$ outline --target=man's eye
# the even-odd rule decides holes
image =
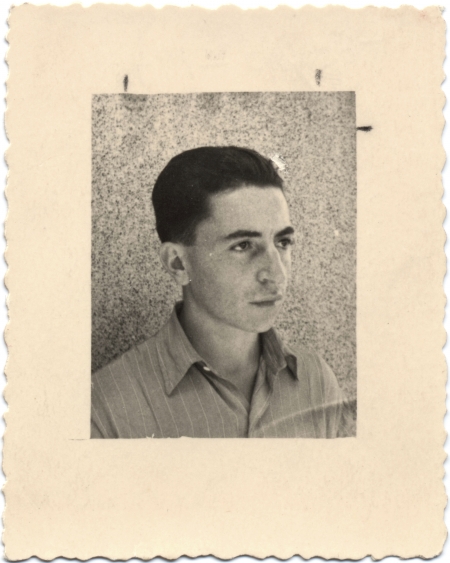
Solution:
[[[281,248],[285,249],[294,244],[294,240],[290,238],[284,238],[282,239],[281,239],[277,242],[277,246]]]
[[[232,249],[233,250],[240,252],[247,250],[251,247],[251,243],[248,241],[243,241],[233,246]]]

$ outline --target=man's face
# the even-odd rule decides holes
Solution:
[[[191,281],[185,288],[185,299],[194,299],[196,309],[216,322],[248,332],[263,332],[271,328],[280,309],[285,295],[291,267],[291,247],[293,243],[293,229],[290,222],[288,207],[282,191],[278,188],[242,187],[212,196],[210,200],[211,216],[197,226],[195,244],[186,248],[186,267]]]

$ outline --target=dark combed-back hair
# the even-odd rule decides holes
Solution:
[[[220,192],[250,185],[260,187],[277,187],[283,190],[283,182],[271,160],[267,159],[252,149],[230,146],[225,147],[200,147],[186,151],[172,158],[157,178],[152,194],[152,198],[156,219],[156,228],[161,242],[171,241],[190,245],[195,242],[195,231],[198,224],[210,215],[209,197]]]

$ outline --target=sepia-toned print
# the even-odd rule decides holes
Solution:
[[[173,438],[185,436],[211,438],[332,438],[356,436],[356,143],[355,98],[354,92],[157,94],[153,95],[99,95],[93,97],[92,224],[92,373],[91,438]]]

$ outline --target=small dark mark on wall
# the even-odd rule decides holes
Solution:
[[[128,75],[125,75],[124,80],[123,78],[124,91],[127,92],[128,84]]]
[[[361,127],[357,127],[357,130],[368,132],[372,130],[374,128],[371,126],[359,126]]]
[[[323,72],[319,69],[316,69],[315,76],[315,80],[317,85],[320,86],[321,79],[322,73]]]

